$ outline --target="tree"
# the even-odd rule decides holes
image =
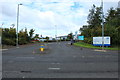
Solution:
[[[39,38],[39,34],[35,34],[35,37],[33,38]]]
[[[120,44],[120,39],[119,41],[120,37],[119,35],[120,23],[120,9],[118,8],[116,9],[110,8],[108,11],[107,15],[105,19],[106,23],[105,24],[105,34],[106,36],[110,36],[111,37],[111,41],[112,45],[116,45]]]
[[[32,28],[29,32],[30,41],[31,40],[32,40],[33,35],[35,30],[33,29]]]
[[[87,21],[89,25],[89,28],[93,28],[98,27],[100,26],[102,21],[101,17],[102,11],[101,13],[102,8],[100,7],[96,7],[94,4],[92,8],[92,9],[89,10],[90,14],[89,12],[88,19],[88,21]]]
[[[81,35],[84,35],[85,37],[85,38],[84,42],[88,43],[92,43],[92,37],[94,37],[101,36],[102,32],[101,21],[101,7],[96,7],[94,4],[91,10],[90,8],[90,12],[88,16],[88,25],[85,25],[81,28],[80,29]],[[120,8],[115,9],[111,8],[108,10],[106,17],[105,15],[104,18],[105,16],[104,29],[104,36],[110,36],[111,38],[111,43],[112,45],[116,45],[120,44],[120,38],[119,34],[120,26]]]
[[[9,45],[16,45],[16,29],[14,28],[2,28],[2,44]]]
[[[49,41],[49,37],[47,35],[46,37],[47,43]]]
[[[68,34],[67,37],[68,40],[73,39],[73,33],[72,32]]]

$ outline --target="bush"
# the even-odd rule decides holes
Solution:
[[[92,37],[88,37],[90,38],[84,38],[84,41],[83,42],[90,44],[92,44]]]
[[[27,41],[23,38],[19,38],[19,43],[20,45],[25,44],[27,44]]]
[[[11,39],[6,38],[3,40],[3,44],[10,45],[14,45],[15,47],[16,43],[15,41]]]

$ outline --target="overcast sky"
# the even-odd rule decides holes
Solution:
[[[87,17],[89,13],[89,9],[91,9],[92,5],[95,4],[96,6],[100,6],[101,4],[101,2],[97,0],[86,0],[88,1],[82,0],[46,0],[1,0],[0,3],[0,8],[1,6],[0,13],[0,24],[4,23],[5,24],[1,27],[10,27],[11,24],[15,24],[15,29],[16,27],[16,20],[17,8],[17,4],[21,3],[24,5],[20,5],[20,9],[19,24],[19,30],[24,29],[25,27],[29,30],[33,28],[34,30],[35,28],[35,34],[39,34],[45,36],[54,37],[56,33],[56,29],[57,31],[57,35],[60,36],[66,35],[71,32],[75,33],[75,31],[78,31],[82,26],[87,24]],[[104,2],[104,14],[106,14],[108,9],[109,9],[112,7],[116,8],[118,5],[118,1],[120,0],[103,0]]]

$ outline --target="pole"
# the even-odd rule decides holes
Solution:
[[[5,24],[3,22],[1,26],[0,29],[1,27],[0,32],[0,50],[2,46],[1,47],[2,43],[2,39],[1,41],[2,37],[2,28],[3,30],[2,26]]]
[[[104,19],[103,6],[103,0],[102,0],[101,4],[102,10],[102,50],[104,50]]]
[[[19,5],[23,5],[22,4],[18,4],[17,13],[17,33],[16,44],[17,48],[19,48],[18,43],[18,32],[19,20]]]
[[[19,48],[18,45],[18,29],[19,17],[19,5],[18,3],[17,14],[17,33],[16,44],[17,48]]]
[[[57,25],[55,25],[55,36],[57,42]]]

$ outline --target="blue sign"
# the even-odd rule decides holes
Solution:
[[[40,48],[44,48],[44,45],[41,45]]]
[[[84,40],[84,36],[78,36],[79,41],[80,40]]]

